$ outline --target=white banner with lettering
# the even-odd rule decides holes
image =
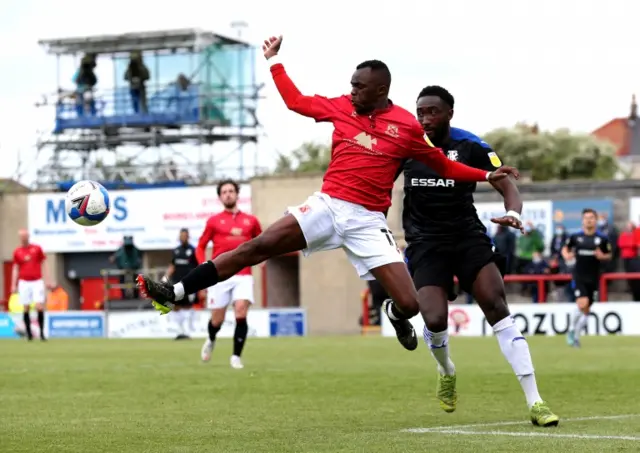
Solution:
[[[170,249],[178,243],[179,229],[188,228],[191,236],[195,241],[201,235],[207,220],[211,215],[221,212],[223,208],[218,198],[215,186],[181,188],[110,191],[111,213],[105,221],[94,227],[81,227],[67,217],[65,207],[65,193],[38,193],[28,195],[28,226],[32,241],[40,245],[45,251],[54,253],[100,251],[113,251],[120,246],[124,235],[133,235],[135,245],[142,250],[157,250]],[[251,186],[246,184],[241,186],[238,207],[245,212],[251,212]]]
[[[182,333],[194,338],[206,338],[208,334],[207,326],[212,314],[209,310],[197,310],[174,312],[161,316],[155,311],[115,311],[107,313],[107,334],[108,338],[149,339],[173,338]],[[248,314],[247,321],[249,329],[248,336],[253,337],[296,336],[306,336],[306,311],[302,309],[251,309]],[[235,330],[235,319],[233,311],[229,310],[226,315],[223,325],[217,336],[221,338],[232,338]]]
[[[553,235],[553,228],[552,203],[549,199],[544,201],[524,201],[523,206],[522,219],[523,223],[531,222],[538,231],[543,235],[546,245],[548,246]],[[490,203],[475,203],[478,216],[487,229],[488,233],[492,236],[495,234],[497,225],[491,222],[491,218],[503,216],[505,213],[504,202],[492,202]],[[515,229],[514,233],[519,234]]]
[[[511,304],[510,309],[517,325],[524,335],[562,335],[567,333],[576,306],[572,303],[552,303],[532,304]],[[607,335],[611,334],[632,335],[640,335],[640,303],[628,302],[606,302],[593,305],[586,329],[587,335]],[[449,309],[449,331],[450,335],[469,336],[484,336],[493,334],[492,329],[486,321],[481,309],[476,305],[450,304]],[[395,336],[395,331],[387,317],[382,316],[382,336]],[[424,322],[420,315],[410,319],[418,335],[422,337]]]

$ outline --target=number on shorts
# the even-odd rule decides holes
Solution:
[[[384,229],[384,228],[380,231],[384,234],[388,241],[391,246],[396,247],[395,241],[394,241],[392,233],[389,229]]]

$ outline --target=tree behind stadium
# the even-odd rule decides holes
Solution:
[[[310,142],[304,142],[301,146],[294,150],[288,155],[279,154],[274,174],[303,173],[315,173],[327,171],[331,153],[330,145]]]
[[[531,126],[524,124],[519,124],[512,128],[501,128],[490,132],[483,137],[503,159],[509,165],[517,167],[520,171],[529,175],[533,181],[563,180],[572,179],[590,179],[609,180],[614,178],[619,169],[614,146],[586,134],[575,134],[563,129],[551,132],[540,132],[537,126]]]

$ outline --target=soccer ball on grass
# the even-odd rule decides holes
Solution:
[[[86,180],[74,184],[67,193],[66,198],[66,210],[69,217],[76,223],[83,226],[93,226],[99,224],[108,216],[110,207],[110,200],[108,191],[100,184],[94,181]]]

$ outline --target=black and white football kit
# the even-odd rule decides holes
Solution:
[[[469,293],[478,273],[488,263],[495,262],[503,274],[506,262],[502,256],[496,253],[492,241],[477,214],[474,204],[473,193],[476,188],[476,183],[464,183],[442,178],[433,170],[421,162],[409,159],[403,167],[404,185],[403,227],[408,245],[406,253],[410,271],[417,289],[427,286],[445,287],[451,294],[454,276],[458,278],[461,288]],[[441,146],[449,158],[479,169],[494,171],[503,165],[498,156],[482,139],[467,131],[451,127],[449,140]]]

